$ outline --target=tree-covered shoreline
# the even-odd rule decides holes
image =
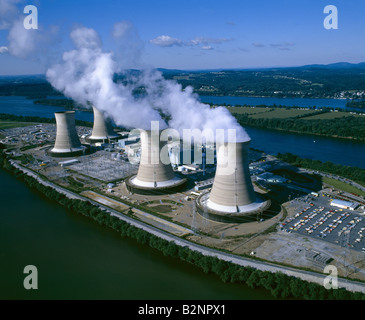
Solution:
[[[241,126],[249,126],[273,130],[285,131],[286,132],[310,134],[327,137],[349,139],[361,141],[365,141],[365,117],[363,118],[355,117],[350,115],[346,117],[331,119],[311,120],[300,118],[293,119],[293,118],[282,119],[272,118],[253,118],[246,114],[236,114],[234,115]]]
[[[302,158],[296,155],[289,153],[278,153],[277,158],[294,166],[313,170],[320,171],[340,176],[354,181],[365,186],[365,169],[337,164],[328,161],[324,162],[307,158]]]
[[[5,153],[0,151],[0,168],[6,170],[25,183],[31,188],[36,190],[48,198],[62,205],[73,212],[79,214],[89,217],[103,226],[108,227],[119,233],[123,237],[127,237],[158,250],[166,256],[184,261],[197,266],[202,269],[204,273],[211,273],[216,275],[224,282],[238,283],[247,285],[251,288],[263,288],[269,291],[274,297],[283,299],[334,300],[365,300],[365,294],[357,292],[351,292],[344,289],[332,289],[328,290],[318,284],[304,281],[297,278],[280,273],[273,273],[265,271],[261,271],[250,267],[244,267],[213,257],[204,255],[187,247],[182,247],[151,234],[109,214],[87,201],[71,199],[51,188],[41,184],[32,177],[25,174],[11,165]]]

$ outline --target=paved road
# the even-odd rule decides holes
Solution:
[[[172,241],[176,244],[183,247],[187,247],[192,250],[197,251],[208,256],[214,256],[226,261],[232,262],[241,266],[252,267],[263,271],[276,272],[281,272],[287,275],[296,277],[306,281],[318,283],[322,285],[324,280],[327,275],[314,272],[303,271],[292,268],[277,265],[267,262],[258,261],[253,259],[246,258],[231,254],[222,252],[218,250],[206,247],[175,236],[149,225],[126,216],[113,209],[67,190],[52,183],[44,181],[33,172],[12,161],[11,162],[14,166],[26,174],[36,178],[39,182],[56,190],[72,198],[90,202],[99,207],[109,212],[113,215],[130,224],[168,241]],[[338,279],[338,286],[345,288],[350,291],[356,291],[365,293],[365,284],[360,282]]]

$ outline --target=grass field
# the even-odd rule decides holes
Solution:
[[[315,110],[295,109],[294,107],[293,109],[275,108],[253,107],[229,107],[228,110],[233,114],[246,114],[253,118],[273,118],[282,119],[295,117],[299,116],[310,115],[315,115],[319,112]]]
[[[282,119],[291,118],[299,116],[302,116],[310,114],[315,114],[319,111],[312,110],[294,109],[286,109],[278,108],[271,111],[263,113],[255,114],[250,117],[258,119],[261,118],[273,118]]]
[[[228,107],[230,108],[226,108],[233,114],[246,114],[251,115],[259,113],[268,112],[270,111],[270,108],[256,107]]]
[[[228,110],[233,114],[246,114],[250,117],[254,119],[265,119],[263,118],[272,119],[287,119],[296,117],[301,116],[303,120],[328,120],[351,116],[360,117],[365,118],[365,116],[361,115],[351,114],[348,112],[338,111],[322,113],[318,114],[320,112],[316,110],[300,109],[291,108],[293,109],[277,108],[251,107],[229,107]]]
[[[303,118],[305,120],[329,120],[339,118],[346,117],[350,116],[361,117],[365,118],[365,116],[351,114],[347,112],[343,112],[339,111],[341,112],[329,112],[321,114],[311,116]]]
[[[11,128],[22,127],[30,126],[35,125],[35,123],[23,122],[16,122],[4,121],[0,121],[0,130],[11,129]]]
[[[335,188],[346,192],[353,193],[360,195],[365,196],[365,192],[362,191],[348,184],[338,180],[325,177],[322,177],[322,182],[323,182],[334,187]]]

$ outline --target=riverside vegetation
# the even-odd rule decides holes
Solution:
[[[205,256],[200,253],[185,247],[178,246],[174,243],[160,238],[117,218],[103,211],[96,206],[87,201],[71,199],[51,188],[41,184],[32,177],[25,174],[11,165],[7,156],[2,150],[0,153],[0,168],[12,173],[16,178],[24,182],[31,188],[36,190],[46,197],[55,201],[75,213],[89,217],[103,226],[111,228],[117,232],[123,237],[128,237],[134,239],[138,242],[160,251],[166,256],[182,260],[201,268],[203,272],[216,274],[224,282],[240,283],[248,285],[251,288],[264,288],[269,291],[274,297],[287,299],[290,298],[298,299],[357,300],[365,300],[365,294],[357,292],[351,292],[344,289],[326,289],[322,286],[318,284],[304,281],[297,278],[280,273],[273,273],[259,270],[249,267],[244,267],[209,256]]]
[[[283,161],[298,167],[319,171],[321,171],[336,175],[350,179],[364,186],[365,186],[365,169],[337,164],[328,161],[322,162],[319,160],[315,160],[306,158],[302,158],[296,155],[289,153],[283,153],[285,154],[278,153],[277,158]]]

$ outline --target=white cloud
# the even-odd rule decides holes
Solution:
[[[176,38],[171,37],[167,35],[163,35],[159,36],[154,39],[150,40],[150,43],[163,47],[181,46],[182,45],[182,41]]]
[[[1,46],[0,49],[0,54],[7,53],[8,51],[8,47],[4,46]]]
[[[212,47],[208,45],[204,46],[199,47],[203,50],[213,50],[213,47]]]
[[[258,42],[256,42],[252,44],[253,46],[258,48],[265,47],[267,46],[263,44]]]
[[[207,46],[211,44],[223,44],[221,43],[232,41],[232,39],[222,38],[210,38],[200,37],[196,37],[196,38],[190,41],[189,43],[190,45],[201,46],[199,45]]]
[[[11,27],[13,21],[20,12],[17,6],[18,3],[22,2],[22,0],[0,0],[0,30],[7,29]]]
[[[195,37],[194,39],[187,41],[182,41],[182,40],[165,35],[161,35],[152,40],[150,40],[150,43],[163,47],[182,46],[195,47],[199,48],[203,50],[212,50],[215,48],[211,45],[216,45],[231,41],[234,39],[222,38],[213,38],[199,37]]]
[[[12,26],[9,31],[8,38],[9,43],[8,48],[9,53],[14,56],[20,58],[24,59],[28,58],[37,59],[44,56],[44,52],[50,52],[50,51],[58,40],[58,28],[53,26],[49,27],[45,30],[30,29],[28,30],[24,28],[23,17],[18,18],[20,19],[14,21]],[[80,46],[82,41],[80,40]]]
[[[295,44],[291,42],[287,42],[285,41],[283,42],[277,43],[265,44],[258,42],[253,43],[252,45],[257,48],[271,47],[274,48],[281,50],[291,50],[289,49],[293,46],[295,46]]]

